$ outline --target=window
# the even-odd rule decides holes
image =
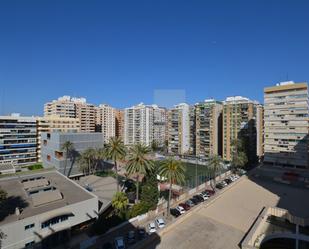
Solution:
[[[34,227],[34,223],[27,225],[23,228],[26,230],[30,229]]]
[[[49,155],[47,155],[47,161],[51,161],[51,156]]]
[[[61,215],[63,216],[59,216],[51,219],[42,223],[41,226],[42,229],[59,223],[68,220],[69,216],[68,218],[69,215]]]
[[[47,140],[43,140],[43,143],[45,147],[47,144]]]

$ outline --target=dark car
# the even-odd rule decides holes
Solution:
[[[176,209],[174,208],[170,210],[171,215],[172,215],[177,218],[178,217],[182,214]]]
[[[196,199],[200,202],[204,202],[204,200],[200,195],[196,195],[192,197]]]
[[[138,231],[138,238],[140,239],[144,239],[146,236],[146,230],[143,228],[139,228]]]
[[[217,183],[219,184],[216,184],[216,188],[221,189],[225,188],[224,187],[221,183]]]
[[[189,205],[185,203],[181,203],[178,205],[182,207],[183,209],[184,207],[185,212],[186,211],[190,210],[190,205]]]
[[[233,183],[232,182],[232,180],[227,178],[224,180],[227,184]]]
[[[193,197],[189,200],[195,204],[193,205],[196,205],[200,203],[201,202],[197,199]]]
[[[192,199],[191,201],[190,199],[186,201],[185,204],[191,207],[193,207],[195,205],[193,201],[192,203]]]

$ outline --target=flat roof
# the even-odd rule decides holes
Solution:
[[[0,187],[8,193],[8,199],[4,202],[4,206],[0,212],[0,226],[12,222],[44,213],[73,204],[97,197],[80,186],[76,183],[56,171],[50,171],[52,172],[47,172],[29,175],[4,178],[0,180]],[[49,186],[53,187],[57,190],[54,191],[30,195],[29,193],[29,189],[25,189],[25,184],[29,186],[28,182],[21,182],[23,179],[38,178],[33,182],[42,183],[49,182]],[[15,208],[20,207],[20,215],[15,215]],[[37,187],[35,184],[30,187]],[[61,194],[63,198],[59,198]]]
[[[271,93],[275,92],[288,91],[294,89],[304,89],[304,90],[308,88],[308,87],[307,83],[293,83],[295,84],[281,85],[269,87],[265,87],[264,89],[264,93]]]

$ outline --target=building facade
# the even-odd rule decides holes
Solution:
[[[83,173],[80,168],[79,163],[77,159],[80,154],[84,151],[89,148],[95,148],[93,149],[103,148],[104,142],[104,138],[103,133],[45,133],[47,132],[41,134],[42,139],[41,142],[41,156],[44,168],[49,168],[54,167],[61,173],[69,177],[73,177],[75,176],[82,175]],[[69,140],[73,145],[73,149],[70,151],[70,155],[66,155],[64,150],[62,148],[63,144]]]
[[[223,103],[223,144],[222,142],[223,150],[223,159],[227,161],[231,161],[233,153],[233,142],[241,140],[243,142],[249,162],[254,163],[257,159],[257,138],[260,134],[261,131],[257,128],[256,122],[257,118],[257,108],[262,106],[257,102],[241,96],[237,96],[235,97],[228,97]],[[260,143],[259,146],[263,146]]]
[[[162,108],[155,105],[144,105],[142,102],[141,104],[125,109],[124,120],[124,143],[127,145],[133,145],[139,143],[144,144],[150,146],[154,141],[158,144],[164,144],[164,138],[166,133],[163,127],[167,126],[163,125],[165,117],[165,108]]]
[[[114,110],[115,114],[114,113],[115,117],[115,135],[123,140],[124,138],[124,111],[122,110],[116,109]]]
[[[0,187],[8,192],[8,199],[1,204],[6,208],[1,212],[4,216],[0,222],[1,231],[6,235],[2,240],[1,248],[6,249],[37,248],[54,248],[60,245],[65,246],[70,239],[71,234],[77,231],[82,227],[92,222],[97,218],[99,209],[99,202],[97,197],[66,177],[57,172],[53,171],[48,173],[24,176],[0,180]]]
[[[68,133],[76,132],[80,132],[80,124],[79,119],[75,118],[70,118],[55,116],[50,115],[48,116],[43,117],[39,117],[36,119],[37,127],[37,158],[38,162],[41,162],[41,142],[42,138],[41,136],[43,132],[70,132]]]
[[[189,154],[194,154],[194,148],[195,134],[193,133],[195,129],[195,122],[194,108],[190,107],[187,103],[180,103],[173,108],[168,111],[168,152],[172,154],[180,155]]]
[[[264,162],[280,166],[303,168],[309,169],[309,162],[308,154],[309,142],[308,135],[309,131],[308,106],[308,87],[307,83],[295,83],[291,81],[280,83],[272,87],[268,87],[264,89],[264,96],[265,110],[264,114],[265,126],[265,145],[264,149],[265,151]]]
[[[222,102],[217,101],[210,99],[195,105],[196,125],[196,156],[200,157],[204,157],[208,158],[214,155],[222,155],[222,113],[223,107]]]
[[[17,166],[28,165],[37,162],[37,156],[36,152],[37,148],[37,137],[36,118],[32,117],[23,117],[16,114],[10,116],[0,116],[0,163],[5,164],[11,164]]]
[[[44,116],[57,116],[67,118],[78,118],[80,123],[80,130],[83,132],[95,132],[96,114],[96,110],[94,105],[87,103],[85,98],[77,98],[68,96],[64,96],[50,102],[46,103],[44,106]]]
[[[116,126],[115,109],[112,107],[106,104],[101,104],[96,109],[96,131],[98,132],[102,132],[104,135],[104,139],[105,143],[108,143],[109,139],[116,136]]]

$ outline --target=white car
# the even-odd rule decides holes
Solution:
[[[156,227],[154,222],[152,222],[148,224],[148,230],[150,234],[156,232]]]
[[[177,205],[176,210],[180,212],[180,214],[184,214],[185,213],[185,209],[183,207],[179,206],[178,207]]]
[[[205,200],[209,199],[209,195],[205,193],[200,193],[199,195]]]
[[[117,237],[114,239],[115,247],[117,249],[125,249],[125,246],[123,237]]]
[[[156,218],[156,223],[159,228],[161,228],[165,227],[165,223],[163,219],[162,218],[158,218],[157,220]]]
[[[234,182],[235,181],[238,179],[234,176],[232,174],[229,178],[230,180]]]

